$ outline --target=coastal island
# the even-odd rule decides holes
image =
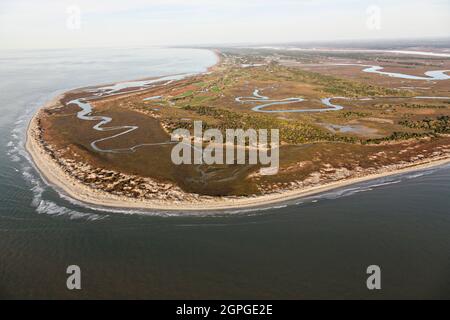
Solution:
[[[348,52],[329,50],[312,51],[281,48],[215,48],[219,62],[205,73],[191,75],[177,75],[117,83],[73,90],[56,97],[37,112],[29,124],[26,146],[36,166],[48,182],[75,199],[98,206],[157,210],[218,210],[232,208],[256,207],[298,198],[363,181],[438,165],[450,162],[450,57],[389,51],[383,52]],[[261,175],[261,165],[247,164],[174,164],[170,159],[174,143],[169,136],[174,130],[182,128],[192,132],[194,121],[201,121],[205,128],[215,128],[224,132],[227,128],[260,129],[278,129],[280,134],[280,166],[276,175]]]

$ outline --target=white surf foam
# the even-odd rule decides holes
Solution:
[[[72,219],[83,219],[91,221],[102,219],[108,216],[77,211],[63,206],[61,206],[50,200],[43,199],[44,192],[47,190],[47,187],[42,181],[37,173],[33,168],[33,163],[24,147],[27,125],[32,115],[49,97],[45,97],[45,99],[41,99],[36,103],[27,107],[23,115],[21,116],[15,121],[13,129],[11,131],[11,141],[9,141],[7,145],[8,149],[7,153],[11,161],[19,164],[18,168],[14,167],[15,172],[21,172],[24,179],[29,186],[32,196],[31,205],[36,208],[36,212],[42,214],[47,214],[57,216],[66,216]]]

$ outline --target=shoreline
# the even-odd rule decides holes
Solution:
[[[450,163],[450,157],[446,156],[437,159],[425,160],[419,163],[406,165],[393,170],[365,175],[326,183],[299,190],[288,190],[277,193],[251,197],[219,198],[206,197],[209,199],[195,201],[165,201],[132,199],[118,196],[91,188],[83,184],[65,172],[42,148],[34,135],[36,128],[36,120],[42,108],[33,116],[28,126],[26,137],[26,149],[30,155],[34,165],[47,183],[75,200],[91,205],[114,209],[130,209],[174,211],[196,211],[200,212],[219,211],[234,209],[262,209],[268,206],[319,194],[324,192],[359,183],[400,174],[429,169]],[[58,96],[46,104],[43,108],[53,105],[62,96]]]
[[[68,93],[84,89],[79,88],[70,90],[56,96],[37,110],[28,124],[26,135],[25,149],[29,154],[34,166],[46,183],[66,195],[85,204],[114,209],[129,209],[175,211],[201,212],[230,210],[231,209],[263,209],[270,205],[283,203],[359,183],[410,172],[424,170],[450,163],[450,155],[446,155],[425,159],[411,163],[393,165],[389,168],[380,168],[376,172],[363,174],[335,181],[322,182],[318,184],[300,189],[291,189],[267,194],[244,197],[223,197],[199,196],[194,198],[178,200],[136,199],[112,194],[105,191],[89,187],[66,172],[63,167],[56,162],[44,148],[37,137],[37,120],[44,109],[60,104],[61,99]],[[211,72],[221,64],[222,58],[218,50],[211,50],[217,57],[216,63],[208,68],[206,72]],[[134,92],[121,92],[120,96],[130,94]],[[187,195],[197,196],[196,195],[182,191]]]

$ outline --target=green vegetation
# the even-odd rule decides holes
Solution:
[[[310,124],[299,121],[294,122],[275,118],[269,116],[234,112],[226,109],[201,106],[194,106],[188,105],[182,109],[192,111],[200,115],[210,117],[214,119],[219,120],[219,124],[214,124],[213,128],[218,128],[224,132],[227,128],[234,129],[241,128],[245,130],[250,129],[279,129],[281,141],[294,144],[322,141],[336,141],[353,143],[357,142],[357,138],[336,135],[324,131]],[[191,123],[187,123],[179,122],[180,127],[186,127],[190,129]],[[205,129],[208,129],[208,123],[206,123]]]
[[[434,133],[450,133],[450,116],[440,116],[435,119],[426,118],[426,119],[416,121],[410,120],[403,120],[398,123],[408,128],[426,130],[430,131]]]
[[[348,120],[351,119],[366,117],[370,116],[372,114],[364,112],[350,111],[349,111],[342,113],[340,116],[343,118]]]
[[[379,144],[385,142],[389,142],[403,140],[413,139],[417,139],[427,137],[435,137],[436,135],[432,133],[428,132],[424,133],[410,132],[393,132],[391,135],[386,137],[373,139],[368,139],[362,142],[364,144]]]
[[[281,95],[296,91],[302,92],[304,90],[309,93],[311,89],[320,93],[316,96],[375,97],[388,97],[392,96],[408,98],[417,94],[407,90],[392,89],[337,77],[285,66],[273,61],[264,67],[256,68],[241,68],[239,64],[261,62],[267,56],[267,52],[260,52],[261,56],[255,56],[253,51],[253,55],[240,54],[227,58],[224,68],[216,74],[198,78],[194,81],[185,83],[186,91],[171,99],[176,108],[169,108],[161,112],[162,120],[172,128],[180,127],[191,129],[192,121],[184,121],[180,119],[201,119],[206,128],[218,128],[224,131],[226,128],[259,129],[279,129],[281,141],[290,144],[299,144],[323,141],[334,142],[345,142],[353,144],[376,144],[388,141],[399,141],[428,136],[434,136],[438,133],[448,132],[448,123],[440,119],[425,121],[416,123],[409,120],[398,123],[410,129],[419,129],[423,131],[411,130],[399,131],[389,123],[381,125],[381,132],[387,132],[385,137],[368,139],[341,133],[333,133],[323,129],[317,122],[319,118],[306,116],[282,118],[269,115],[238,111],[229,106],[230,97],[239,94],[243,86],[255,87],[272,86],[279,89]],[[395,110],[399,108],[411,109],[410,116],[414,116],[416,110],[429,108],[438,109],[446,108],[445,102],[438,104],[403,103],[385,103],[371,104],[367,109],[362,106],[355,110],[347,109],[328,115],[343,122],[372,116],[376,117],[388,113],[395,116]],[[198,88],[192,90],[192,85]]]
[[[326,83],[322,84],[326,87],[323,90],[328,93],[335,95],[339,95],[355,97],[366,96],[373,96],[371,97],[379,96],[383,96],[399,94],[396,90],[373,86],[369,85],[365,85],[344,80],[326,79],[321,79]]]
[[[213,85],[215,86],[211,87],[210,91],[215,93],[219,93],[221,90],[217,85]]]
[[[206,82],[202,81],[198,82],[197,82],[192,85],[194,85],[198,87],[202,88],[206,86]]]
[[[184,98],[192,96],[194,93],[194,91],[193,90],[189,90],[173,98],[173,100],[183,99]]]
[[[410,109],[443,109],[447,107],[448,106],[442,105],[438,105],[422,104],[408,103],[394,104],[384,103],[382,104],[375,104],[374,107],[382,109],[390,109],[395,110],[395,108],[400,107]]]
[[[424,138],[425,137],[436,137],[440,134],[445,134],[450,133],[450,116],[440,116],[435,119],[428,118],[416,121],[412,120],[403,120],[399,121],[399,124],[411,129],[422,130],[426,132],[395,132],[388,136],[383,138],[375,139],[368,139],[363,143],[371,144],[378,144],[383,142],[403,140]]]
[[[407,96],[411,96],[411,92],[386,88],[372,85],[368,85],[361,83],[335,77],[307,71],[295,69],[290,71],[295,75],[295,80],[316,85],[322,86],[324,92],[336,95],[342,95],[348,97],[356,97],[369,96],[373,97],[380,96],[399,95],[407,97]]]
[[[381,103],[373,105],[374,108],[385,110],[387,109],[391,110],[395,110],[395,109],[398,105],[389,104],[385,103]]]
[[[196,105],[202,104],[208,101],[215,99],[216,98],[212,96],[202,95],[195,95],[190,101],[191,104]]]
[[[369,85],[362,83],[309,71],[302,70],[297,68],[286,67],[275,63],[274,63],[263,69],[258,71],[258,73],[250,75],[252,80],[267,81],[289,81],[319,86],[316,90],[327,94],[338,95],[349,97],[358,97],[369,96],[373,97],[388,96],[403,96],[408,97],[413,95],[412,92],[403,90],[391,89],[374,85]],[[242,78],[242,71],[240,75]]]

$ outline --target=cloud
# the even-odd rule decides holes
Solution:
[[[148,0],[105,0],[101,1],[83,0],[1,0],[0,5],[0,39],[2,47],[61,47],[142,45],[241,42],[271,42],[336,39],[345,38],[371,38],[421,36],[440,36],[449,34],[450,6],[449,2],[444,0],[399,0],[394,2],[386,0],[371,1],[341,0]],[[382,24],[379,30],[369,30],[366,26],[367,15],[366,8],[375,2],[381,9]],[[81,11],[81,28],[77,31],[66,27],[69,16],[66,8],[72,5],[78,6]]]

